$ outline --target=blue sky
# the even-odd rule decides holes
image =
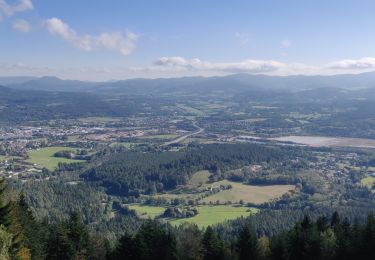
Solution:
[[[223,75],[233,73],[261,73],[273,75],[356,73],[375,70],[375,1],[369,0],[316,0],[312,1],[266,0],[251,1],[199,0],[139,0],[135,1],[117,0],[73,0],[56,1],[46,0],[0,0],[0,76],[25,75],[41,76],[46,75],[56,75],[63,78],[69,78],[91,80],[103,80],[139,77],[161,77],[199,75]]]

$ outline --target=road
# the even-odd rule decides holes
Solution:
[[[195,121],[193,124],[193,126],[197,128],[197,131],[181,136],[171,141],[164,143],[164,146],[167,146],[172,144],[179,143],[192,136],[202,133],[204,130],[204,128],[199,127],[196,123]]]

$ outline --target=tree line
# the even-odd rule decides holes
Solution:
[[[105,259],[113,260],[124,259],[208,259],[249,259],[270,260],[325,259],[330,260],[375,259],[375,216],[370,213],[364,223],[355,222],[351,223],[348,219],[341,219],[337,211],[329,218],[322,216],[313,221],[307,216],[295,223],[293,227],[270,237],[256,233],[252,226],[247,224],[238,227],[238,232],[229,239],[225,239],[220,229],[209,227],[202,230],[195,225],[186,223],[176,227],[156,221],[150,220],[144,221],[140,227],[131,232],[125,232],[120,239],[111,246],[108,240],[89,231],[78,213],[72,213],[68,219],[53,224],[35,220],[22,195],[13,200],[10,193],[6,191],[6,183],[1,179],[0,184],[0,259],[4,260],[13,259]]]

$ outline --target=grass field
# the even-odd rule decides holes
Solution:
[[[241,217],[246,217],[257,212],[259,210],[255,208],[240,207],[238,206],[226,206],[219,205],[221,206],[201,206],[197,207],[199,214],[191,218],[172,220],[170,224],[178,225],[184,222],[194,223],[201,228],[220,223],[229,220],[235,219]]]
[[[205,170],[201,171],[199,171],[194,174],[193,175],[190,179],[188,183],[189,185],[194,186],[199,186],[199,185],[207,183],[209,179],[210,174],[211,175],[209,171]]]
[[[229,220],[235,219],[243,216],[245,217],[255,213],[259,210],[255,208],[249,208],[241,206],[219,205],[221,206],[199,206],[197,207],[199,214],[194,217],[190,218],[180,219],[175,219],[170,221],[171,224],[178,225],[184,222],[194,223],[201,227],[205,227],[209,225],[213,225]],[[143,218],[154,218],[164,213],[165,208],[156,206],[145,206],[137,204],[128,205],[129,209],[133,209]]]
[[[361,180],[361,184],[364,186],[369,187],[367,188],[372,188],[375,183],[375,177],[368,176],[370,177],[366,177]]]
[[[263,186],[245,185],[241,183],[227,181],[226,179],[222,181],[211,184],[216,186],[223,185],[232,185],[232,189],[222,191],[218,193],[212,195],[203,199],[202,198],[202,202],[210,203],[214,203],[219,200],[221,204],[231,200],[232,203],[237,203],[241,200],[246,203],[250,202],[251,203],[260,204],[279,197],[291,190],[294,190],[295,186],[291,185],[271,185]]]
[[[177,104],[177,107],[186,111],[187,113],[192,114],[198,116],[204,116],[205,114],[204,112],[198,109],[191,107],[181,104]]]
[[[147,206],[136,204],[130,204],[132,205],[127,205],[129,208],[135,210],[140,217],[145,218],[152,218],[152,219],[164,213],[165,209],[164,207],[152,206]]]
[[[174,134],[160,134],[162,135],[158,135],[144,136],[140,138],[142,139],[174,139],[178,137],[178,135]]]
[[[47,169],[52,171],[56,169],[58,165],[59,162],[64,163],[84,162],[81,160],[77,160],[62,158],[55,157],[53,156],[56,152],[63,151],[76,151],[76,149],[75,148],[65,147],[45,147],[47,148],[43,148],[36,150],[29,151],[29,157],[31,158],[26,161],[33,164],[37,164],[38,166],[47,168]]]
[[[85,123],[105,123],[118,122],[122,120],[118,118],[106,117],[88,117],[84,118],[80,118],[79,121]]]

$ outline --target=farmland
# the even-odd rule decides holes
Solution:
[[[224,180],[219,182],[214,183],[213,186],[227,185],[231,185],[233,187],[231,189],[222,191],[214,194],[203,199],[202,198],[202,202],[209,203],[215,203],[218,201],[221,203],[225,203],[229,201],[233,203],[238,203],[241,201],[247,203],[261,204],[280,197],[284,194],[287,193],[295,188],[293,185],[271,185],[263,186],[247,185],[240,183]]]
[[[249,208],[241,206],[218,205],[212,206],[198,206],[197,208],[199,213],[195,216],[190,218],[167,220],[174,225],[178,225],[184,222],[194,223],[201,228],[220,223],[229,220],[235,219],[239,217],[245,217],[255,213],[258,211],[256,208]],[[129,208],[135,210],[141,218],[150,218],[152,219],[162,215],[165,209],[164,207],[154,206],[148,206],[136,204],[131,204],[133,205],[128,205]]]
[[[29,153],[29,157],[30,157],[27,161],[27,162],[38,165],[39,167],[43,167],[48,169],[52,171],[57,168],[59,162],[60,163],[68,163],[83,162],[83,160],[77,160],[62,158],[54,157],[54,153],[61,151],[71,151],[73,152],[77,150],[75,148],[65,147],[45,147],[47,148],[43,148],[36,150],[31,150]]]
[[[201,206],[197,207],[199,214],[191,218],[181,219],[171,221],[171,224],[178,225],[184,222],[194,223],[200,228],[224,222],[225,221],[235,219],[241,217],[246,217],[259,211],[255,208],[250,208],[239,206],[226,206],[220,205],[218,206]]]
[[[369,176],[370,177],[366,177],[361,180],[361,183],[362,185],[367,187],[371,189],[375,183],[375,177]]]

